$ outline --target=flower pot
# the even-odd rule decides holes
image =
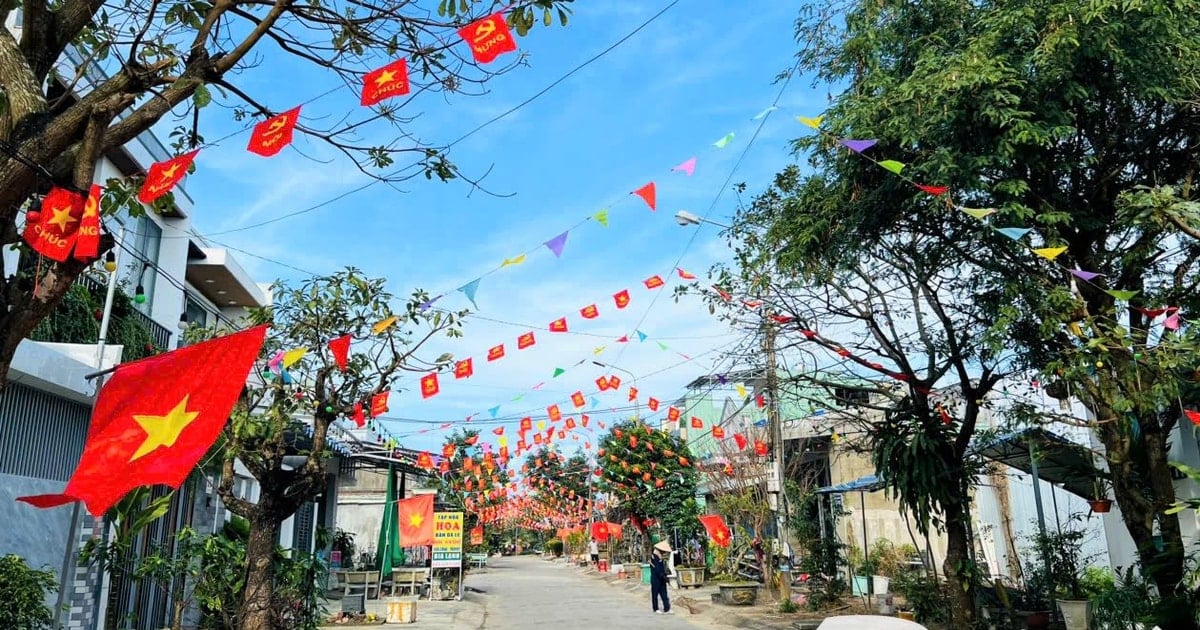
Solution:
[[[864,596],[868,594],[870,576],[854,576],[851,584],[853,596]]]
[[[679,584],[680,588],[686,588],[691,587],[698,588],[703,585],[705,576],[705,567],[676,567],[676,571],[679,577]]]
[[[1057,600],[1058,607],[1063,619],[1066,630],[1086,630],[1090,627],[1091,607],[1091,603],[1086,600]]]
[[[872,576],[874,594],[884,594],[890,592],[890,578],[883,576],[874,575],[876,576]]]
[[[1110,512],[1112,505],[1112,501],[1108,499],[1096,499],[1088,501],[1093,513],[1101,514]]]
[[[748,606],[752,605],[756,602],[759,588],[758,584],[722,584],[718,585],[721,602],[725,605],[738,606]]]

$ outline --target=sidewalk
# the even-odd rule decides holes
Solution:
[[[466,580],[466,588],[462,600],[430,600],[407,597],[397,598],[416,602],[416,623],[386,623],[388,596],[366,600],[365,610],[367,614],[374,614],[380,622],[370,625],[332,624],[323,624],[321,628],[410,628],[414,630],[427,630],[476,629],[483,627],[486,617],[486,596],[470,591],[470,582]],[[325,604],[330,616],[337,614],[340,610],[340,600],[326,600]],[[474,569],[467,575],[486,573],[487,569]]]

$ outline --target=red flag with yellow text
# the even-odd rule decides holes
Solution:
[[[366,74],[360,100],[361,106],[369,106],[374,105],[388,98],[409,94],[411,88],[408,75],[406,59],[401,58]]]
[[[98,258],[100,246],[100,209],[99,205],[102,188],[98,185],[93,185],[85,202],[77,233],[74,254],[74,259],[87,263]]]
[[[248,151],[264,157],[270,157],[275,155],[292,142],[295,128],[301,108],[299,106],[292,109],[262,121],[255,126],[247,147]]]
[[[40,213],[28,213],[23,237],[28,244],[41,255],[59,262],[65,262],[70,256],[72,249],[76,244],[80,222],[85,209],[85,200],[82,195],[65,189],[54,187],[43,198]]]
[[[494,61],[499,55],[518,50],[517,45],[510,29],[505,21],[503,14],[498,12],[463,27],[458,31],[461,37],[470,45],[475,61],[484,64]]]
[[[46,509],[76,500],[83,501],[92,515],[100,516],[136,487],[160,484],[178,489],[217,438],[246,382],[246,377],[263,344],[267,328],[265,325],[118,366],[97,397],[81,460],[62,494],[19,497],[21,501]]]
[[[198,149],[165,161],[152,164],[149,169],[142,187],[137,197],[142,203],[149,204],[168,192],[186,175],[199,151]]]

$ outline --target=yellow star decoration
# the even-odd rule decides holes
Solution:
[[[168,167],[163,169],[161,172],[163,179],[168,179],[173,178],[181,165],[178,163],[174,163]]]
[[[160,416],[144,415],[134,415],[133,418],[147,434],[145,439],[134,454],[130,458],[131,462],[145,456],[161,446],[170,447],[174,445],[182,431],[188,426],[199,416],[199,412],[186,411],[189,395],[185,395],[177,405],[165,415]]]
[[[393,81],[396,74],[395,70],[386,70],[379,75],[375,80],[375,83],[377,87],[385,85]]]
[[[61,231],[66,232],[68,228],[68,224],[77,221],[76,217],[71,216],[70,207],[52,208],[53,217],[47,222],[52,225],[58,225]]]
[[[423,521],[423,515],[416,513],[409,516],[409,525],[412,527],[420,527]]]

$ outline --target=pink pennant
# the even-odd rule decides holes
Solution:
[[[1178,307],[1173,307],[1167,310],[1171,313],[1164,319],[1163,324],[1164,328],[1170,330],[1178,330],[1180,325],[1180,318],[1178,312]]]
[[[689,177],[693,175],[696,164],[696,158],[692,157],[671,169],[672,172],[683,172]]]

